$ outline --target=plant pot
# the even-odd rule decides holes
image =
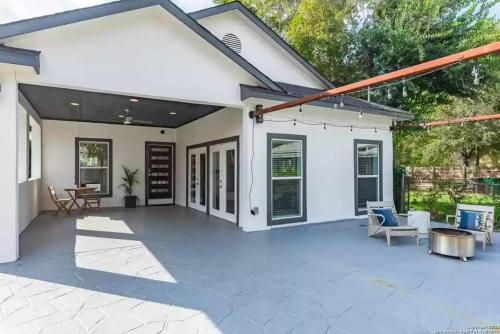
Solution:
[[[136,208],[137,198],[136,196],[125,196],[125,208]]]

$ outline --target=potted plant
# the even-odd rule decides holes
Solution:
[[[123,170],[125,175],[121,177],[123,182],[118,186],[124,188],[125,192],[125,208],[135,208],[137,203],[138,197],[134,193],[134,189],[135,185],[139,184],[138,176],[139,169],[134,170],[134,171],[122,165]]]

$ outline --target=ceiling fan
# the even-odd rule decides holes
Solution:
[[[126,108],[124,110],[124,114],[121,114],[117,116],[122,119],[124,125],[141,124],[153,124],[153,122],[152,121],[138,120],[133,117],[130,113],[130,109]]]

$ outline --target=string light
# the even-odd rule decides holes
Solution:
[[[479,78],[479,66],[475,65],[474,64],[471,74],[474,77],[473,84],[477,86],[480,83]]]
[[[397,85],[403,83],[402,94],[403,97],[408,97],[408,92],[406,82],[408,80],[413,80],[421,77],[425,75],[429,75],[435,72],[444,70],[458,63],[452,63],[440,68],[438,68],[429,72],[416,75],[410,78],[405,78],[396,82],[391,82],[374,87],[378,90],[386,89],[386,95],[387,99],[392,99],[393,96],[391,90],[391,86]],[[323,125],[324,130],[328,126],[342,128],[349,128],[352,133],[353,128],[366,129],[374,129],[366,126],[344,125],[311,121],[306,121],[294,119],[280,120],[282,121],[271,119],[265,119],[265,121],[276,122],[289,122],[293,121],[294,127],[299,123],[309,125]],[[480,65],[474,65],[471,74],[474,78],[473,85],[479,85],[479,72]],[[367,92],[368,102],[371,102],[371,93],[372,87],[370,85],[365,89],[361,89],[348,94]],[[344,94],[340,94],[340,108],[344,108]],[[333,106],[336,110],[339,106],[337,96],[334,96],[335,100]],[[384,130],[391,131],[391,127],[386,128],[374,128],[375,132],[379,130]],[[394,113],[393,125],[397,123],[397,113]],[[423,128],[430,132],[430,127],[428,127],[424,120]],[[361,120],[363,116],[363,112],[360,110],[358,117]],[[299,112],[302,112],[302,105],[300,105]]]
[[[285,118],[283,117],[282,119],[270,118],[265,118],[263,122],[284,123],[293,122],[295,127],[298,123],[305,125],[312,126],[323,126],[323,129],[327,130],[327,127],[340,128],[349,129],[352,133],[354,128],[367,130],[372,129],[375,127],[346,124],[340,124],[330,123],[322,121],[305,120]],[[385,128],[375,128],[375,131],[384,130],[391,131],[390,127]]]

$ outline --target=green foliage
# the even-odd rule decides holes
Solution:
[[[138,177],[139,169],[133,170],[130,169],[125,166],[122,165],[123,170],[125,174],[121,177],[122,183],[118,186],[123,188],[125,188],[124,189],[126,196],[134,196],[134,189],[135,185],[139,184]]]
[[[478,205],[495,206],[495,230],[500,232],[500,198],[476,194],[466,194],[461,203]],[[456,210],[456,204],[451,201],[449,196],[446,193],[442,192],[436,196],[434,207],[434,211],[435,215],[434,218],[436,221],[445,222],[446,215],[454,215]],[[428,200],[428,193],[425,191],[420,191],[416,192],[414,191],[410,193],[410,208],[413,208],[417,210],[421,210],[430,211]]]
[[[350,83],[500,40],[499,21],[489,16],[490,9],[499,0],[287,0],[243,0],[242,2],[290,43],[301,54],[337,85]],[[400,86],[390,88],[393,98],[387,99],[387,89],[372,91],[372,100],[416,113],[419,122],[435,119],[449,119],[489,113],[499,110],[499,97],[500,56],[488,56],[474,62],[480,66],[480,85],[474,86],[471,74],[472,64],[468,62],[407,82],[408,97],[403,99]],[[394,144],[396,163],[400,165],[427,166],[443,166],[463,164],[473,157],[486,155],[498,156],[500,144],[491,134],[500,132],[500,121],[485,129],[485,123],[456,127],[446,127],[429,133],[412,131],[396,132]],[[233,0],[213,0],[217,4],[227,3]]]

